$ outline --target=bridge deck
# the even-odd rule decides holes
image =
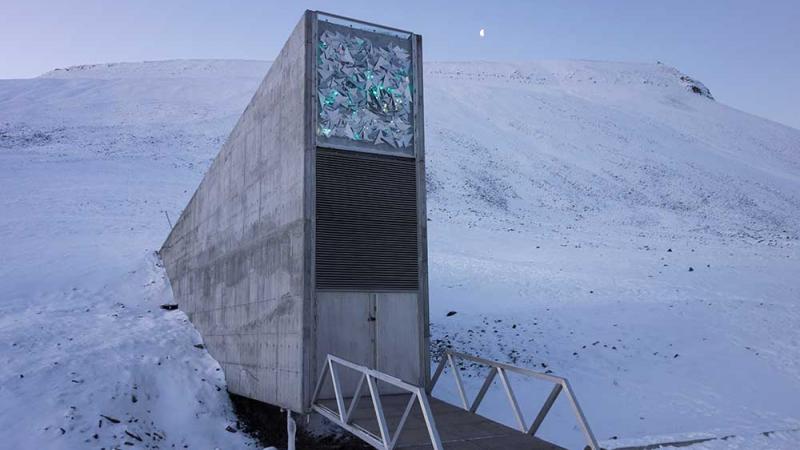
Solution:
[[[430,398],[430,404],[439,434],[443,444],[447,450],[488,450],[501,449],[562,450],[558,446],[534,437],[434,398]],[[416,403],[399,438],[396,449],[414,450],[433,449],[421,410]],[[402,416],[409,398],[408,394],[380,395],[381,402],[388,425],[390,434],[393,434]],[[353,423],[375,435],[380,436],[379,430],[372,402],[368,395],[360,399],[352,416]],[[337,412],[335,399],[319,401],[327,408]],[[350,398],[344,402],[349,406]]]

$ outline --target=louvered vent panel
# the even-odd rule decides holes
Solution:
[[[413,159],[322,149],[318,149],[316,164],[316,288],[321,289],[350,290],[416,290],[418,286],[418,263],[416,180],[415,163]]]

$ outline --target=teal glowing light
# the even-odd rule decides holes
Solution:
[[[326,97],[324,103],[329,106],[334,104],[335,102],[336,97],[339,95],[338,91],[334,90],[332,90]]]
[[[317,77],[317,92],[319,96],[320,116],[318,120],[317,135],[324,140],[328,138],[338,141],[348,139],[353,142],[357,141],[359,147],[370,146],[391,147],[407,153],[413,144],[412,89],[410,85],[411,62],[408,42],[374,42],[369,39],[338,27],[324,29],[327,25],[322,24],[319,35]]]

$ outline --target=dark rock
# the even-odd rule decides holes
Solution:
[[[126,430],[125,433],[127,435],[132,438],[138,440],[136,441],[142,442],[142,438],[139,436]]]
[[[235,433],[238,431],[235,428],[229,425],[227,426],[226,426],[225,430],[231,433]]]
[[[195,344],[194,347],[198,349],[203,349],[205,348],[203,344]]]
[[[168,311],[172,311],[178,309],[178,304],[162,304],[160,307],[160,308]]]
[[[100,416],[105,419],[114,424],[119,424],[120,422],[121,421],[117,419],[109,416],[103,415],[101,414]]]
[[[450,317],[458,313],[455,311],[450,311],[445,315],[448,317]]]
[[[689,267],[688,271],[691,272],[693,272],[694,271],[693,267]]]

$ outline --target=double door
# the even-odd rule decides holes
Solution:
[[[420,385],[423,381],[420,352],[422,340],[417,292],[317,292],[317,367],[322,370],[327,355],[331,354],[360,365],[366,366],[401,379],[411,384]],[[338,373],[345,396],[351,396],[360,375],[347,369],[340,369]],[[322,398],[330,398],[334,395],[328,385],[322,393]]]

